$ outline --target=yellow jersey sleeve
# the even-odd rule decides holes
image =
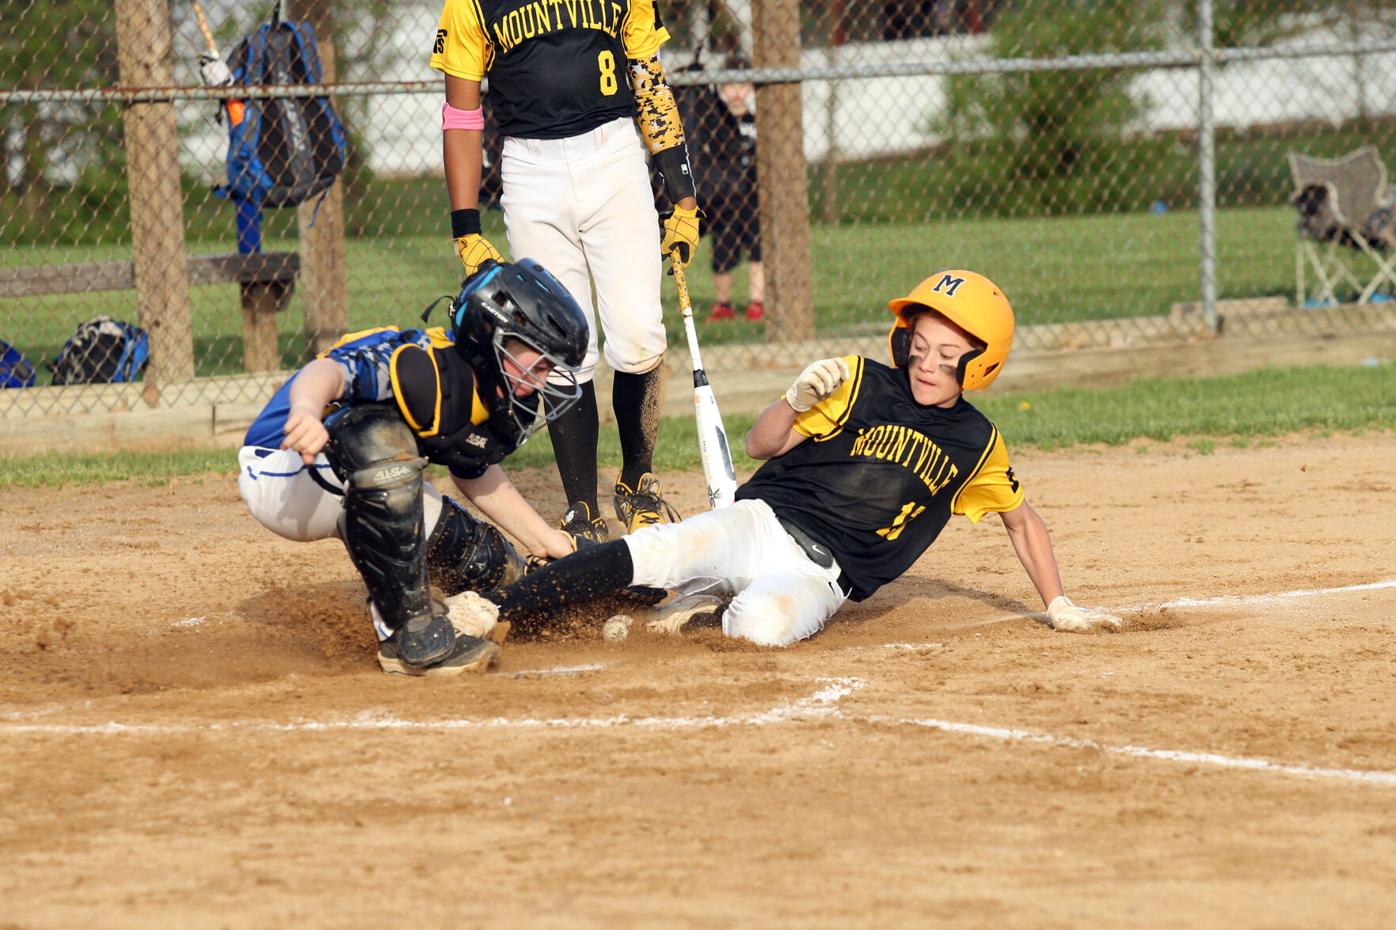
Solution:
[[[452,76],[475,81],[481,80],[487,72],[492,56],[492,49],[483,25],[483,15],[477,0],[445,0],[433,44],[433,52],[429,60],[430,67]]]
[[[1024,495],[1010,465],[1006,447],[998,430],[994,429],[991,439],[973,475],[962,487],[952,503],[952,513],[965,515],[973,523],[977,523],[989,512],[1001,513],[1012,511],[1023,503]]]
[[[628,59],[641,60],[654,56],[662,45],[669,40],[670,35],[662,23],[656,4],[656,0],[632,0],[630,11],[623,26],[622,36],[625,53]]]
[[[802,435],[820,441],[828,439],[838,434],[846,423],[857,400],[864,371],[864,360],[860,355],[843,356],[851,375],[830,396],[812,406],[809,410],[797,415],[793,428]]]

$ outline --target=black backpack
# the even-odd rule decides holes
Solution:
[[[149,356],[149,337],[145,330],[131,324],[114,320],[108,316],[99,316],[79,324],[74,334],[64,345],[57,356],[49,365],[53,372],[52,384],[57,385],[101,383],[123,383],[135,381]]]
[[[327,97],[247,98],[242,121],[231,126],[227,160],[228,183],[215,191],[221,196],[269,207],[294,206],[329,188],[345,167],[347,153],[346,132]],[[309,23],[280,20],[279,3],[271,21],[243,40],[231,51],[227,62],[237,84],[319,84],[323,78],[314,32]]]

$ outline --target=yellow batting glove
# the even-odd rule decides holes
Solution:
[[[701,223],[704,218],[702,211],[697,208],[687,208],[676,205],[663,219],[663,237],[661,245],[661,256],[668,256],[676,267],[683,268],[693,259],[701,232]]]
[[[454,241],[456,250],[464,269],[466,277],[473,276],[485,261],[503,262],[502,256],[489,240],[476,232],[457,237]]]

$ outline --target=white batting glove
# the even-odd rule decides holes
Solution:
[[[1122,618],[1099,609],[1075,605],[1067,596],[1061,594],[1048,605],[1047,611],[1051,627],[1056,631],[1081,633],[1098,631],[1102,629],[1113,631],[1119,630],[1123,624]]]
[[[201,55],[199,70],[205,86],[214,87],[229,85],[233,83],[233,75],[223,59],[207,55]]]
[[[844,358],[830,358],[814,362],[807,366],[785,393],[786,402],[797,412],[805,412],[820,401],[828,397],[845,381],[852,375]]]

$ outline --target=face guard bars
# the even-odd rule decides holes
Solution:
[[[517,335],[497,328],[492,343],[507,396],[508,412],[519,432],[518,446],[522,446],[527,440],[558,418],[580,400],[582,391],[575,372],[555,357],[539,350]],[[540,352],[539,358],[527,366],[506,347],[509,339]],[[515,392],[519,385],[530,386],[534,391],[521,397]],[[551,372],[538,372],[545,362],[551,365]],[[543,400],[543,416],[539,416],[539,398]],[[512,370],[523,372],[519,377],[512,374]]]

